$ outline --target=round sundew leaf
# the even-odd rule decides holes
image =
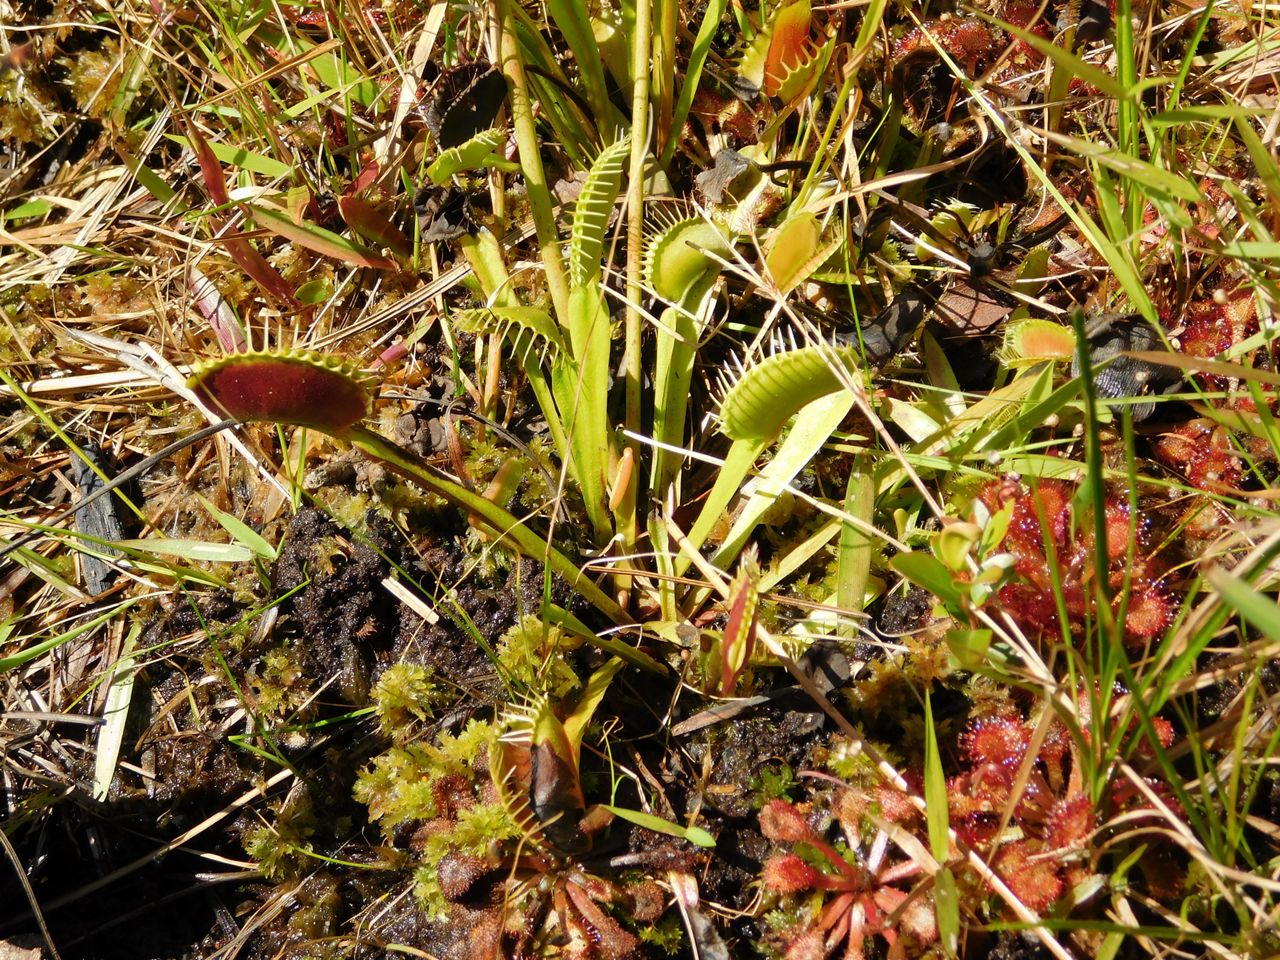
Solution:
[[[240,421],[259,421],[310,427],[330,433],[339,433],[362,420],[370,411],[370,394],[359,379],[339,361],[322,355],[302,353],[292,354],[252,353],[226,357],[201,367],[187,383],[200,399],[214,410]]]

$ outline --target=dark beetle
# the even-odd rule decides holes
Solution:
[[[1182,374],[1177,368],[1130,357],[1123,354],[1164,349],[1164,345],[1157,331],[1140,314],[1121,314],[1105,313],[1090,318],[1085,326],[1095,390],[1100,399],[1112,399],[1178,392],[1183,382]],[[1153,402],[1132,404],[1132,416],[1135,422],[1147,419],[1156,410]],[[1072,360],[1072,376],[1080,376],[1079,355]]]

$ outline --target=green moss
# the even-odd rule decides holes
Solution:
[[[562,700],[579,687],[581,681],[564,659],[563,654],[580,646],[581,640],[567,635],[558,627],[546,624],[536,616],[525,616],[499,639],[497,647],[499,665],[508,673],[513,684],[534,692],[543,693],[553,700]]]
[[[392,666],[380,677],[372,692],[374,707],[382,731],[397,742],[404,742],[415,730],[414,721],[424,721],[432,716],[434,707],[444,694],[434,678],[434,671],[423,665],[401,663]]]
[[[367,806],[370,819],[380,823],[384,834],[390,834],[397,825],[411,819],[428,819],[435,816],[436,804],[434,792],[431,788],[433,769],[432,759],[426,746],[415,744],[403,747],[395,747],[374,759],[373,764],[359,775],[354,787],[354,795],[357,801]]]
[[[370,498],[364,494],[353,494],[341,487],[326,485],[314,492],[314,500],[339,527],[358,535],[367,531],[366,517],[371,506]]]
[[[685,947],[685,932],[679,916],[675,913],[669,913],[656,923],[641,928],[638,932],[641,942],[661,952],[671,956],[679,955]]]
[[[752,808],[759,809],[773,799],[795,800],[799,797],[800,786],[790,765],[782,763],[777,765],[769,764],[761,767],[759,774],[751,780],[751,785],[756,793],[752,800]]]
[[[413,820],[430,820],[440,815],[436,784],[444,777],[457,775],[472,783],[478,759],[485,754],[495,735],[492,724],[473,719],[458,736],[442,733],[435,744],[412,744],[394,747],[375,758],[371,766],[358,776],[354,789],[355,799],[368,807],[370,819],[379,822],[385,835],[390,835],[399,824]]]
[[[880,777],[875,763],[858,744],[839,736],[833,738],[831,745],[823,759],[825,765],[833,774],[851,784],[865,785],[879,781]]]
[[[86,116],[96,119],[103,119],[109,113],[122,76],[120,67],[121,55],[117,50],[90,50],[79,53],[73,58],[68,58],[64,63],[68,71],[68,81],[74,100]]]
[[[282,716],[306,704],[310,697],[310,685],[307,681],[300,651],[290,646],[281,646],[267,652],[251,669],[246,679],[261,715],[272,717]]]
[[[246,833],[244,840],[244,847],[249,856],[256,861],[266,876],[276,881],[297,878],[314,863],[308,855],[312,850],[310,839],[316,831],[317,821],[310,790],[304,787],[290,792],[278,810],[273,824],[265,824]]]

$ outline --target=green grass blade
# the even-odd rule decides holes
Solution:
[[[110,685],[103,710],[103,724],[99,729],[95,753],[92,795],[95,800],[105,801],[108,797],[124,739],[136,672],[138,667],[134,655],[136,642],[142,631],[142,623],[134,622],[125,636],[119,657],[110,669]]]
[[[1280,642],[1280,608],[1274,597],[1265,596],[1250,584],[1226,570],[1221,568],[1213,568],[1207,575],[1208,582],[1218,593],[1225,604],[1236,611],[1250,624],[1272,642]]]

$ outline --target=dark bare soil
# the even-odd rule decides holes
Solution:
[[[443,957],[466,956],[466,925],[430,923],[410,892],[412,828],[398,831],[405,845],[390,851],[351,793],[355,775],[386,746],[370,719],[350,715],[369,704],[371,687],[389,665],[403,661],[429,664],[453,685],[456,705],[420,734],[425,742],[439,729],[458,729],[470,715],[490,716],[504,694],[491,664],[481,653],[461,614],[440,606],[440,622],[428,625],[387,593],[381,582],[399,564],[426,586],[458,584],[451,597],[481,636],[497,637],[541,600],[542,577],[527,561],[497,584],[465,578],[465,562],[440,540],[426,551],[431,563],[406,562],[396,533],[374,521],[368,543],[352,543],[322,512],[305,508],[293,519],[267,590],[237,602],[228,592],[154,611],[140,645],[170,651],[146,665],[135,688],[131,733],[109,800],[96,803],[82,787],[71,802],[54,803],[19,840],[19,857],[35,866],[30,880],[63,957],[87,960],[236,956],[243,958],[376,957],[391,942]],[[823,740],[825,718],[796,694],[677,740],[665,733],[663,717],[675,688],[632,673],[625,674],[614,705],[624,721],[613,739],[628,751],[627,761],[646,769],[676,816],[700,803],[702,821],[720,840],[712,861],[687,844],[619,823],[593,857],[600,863],[627,853],[699,870],[703,898],[740,910],[749,907],[769,844],[755,826],[769,783],[789,783]],[[301,828],[312,852],[350,865],[307,860],[278,883],[233,865],[245,862],[246,834],[262,824],[260,790],[281,823]],[[0,938],[20,943],[38,933],[11,872],[0,875]],[[287,698],[295,721],[309,721],[305,734],[286,722],[258,731],[236,707],[242,698]],[[724,925],[726,940],[755,942],[765,933],[759,922],[747,919]],[[607,788],[598,759],[584,769],[586,788]],[[250,612],[274,601],[277,614],[270,630]],[[689,697],[676,704],[676,721],[705,705]],[[284,656],[289,668],[268,679],[273,654]],[[634,789],[625,787],[615,802],[637,804]],[[271,777],[281,766],[261,754],[273,753],[293,774]],[[190,842],[170,849],[187,831],[196,831]],[[87,765],[77,775],[87,785],[93,773]],[[191,675],[220,678],[193,686]],[[600,657],[581,653],[584,669]],[[11,805],[31,798],[5,795]]]

